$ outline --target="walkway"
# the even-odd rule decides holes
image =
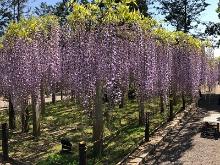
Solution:
[[[220,113],[220,105],[219,107],[218,102],[220,95],[213,95],[211,96],[206,96],[206,99],[209,99],[209,101],[203,99],[200,103],[201,108],[198,108],[197,112],[186,121],[184,121],[173,131],[170,134],[160,146],[156,150],[156,151],[147,157],[145,164],[150,165],[158,165],[156,164],[165,165],[169,165],[173,164],[178,165],[220,165],[220,138],[217,140],[213,139],[201,138],[200,135],[201,119],[209,113]]]
[[[8,103],[7,99],[2,99],[4,98],[0,97],[0,112],[2,110],[6,110],[4,109],[8,108]],[[48,97],[45,96],[45,101],[46,103],[51,102],[52,102],[52,96],[51,95]],[[58,100],[56,101],[61,100],[61,96],[60,95],[56,95],[56,100]],[[67,96],[64,96],[64,100],[66,97]]]

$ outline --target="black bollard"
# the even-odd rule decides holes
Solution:
[[[87,151],[86,147],[86,143],[83,141],[79,143],[79,165],[87,165],[87,156],[86,151]]]
[[[3,123],[2,126],[2,145],[3,157],[3,161],[8,161],[9,157],[8,148],[8,127],[7,123]]]
[[[150,135],[149,126],[150,126],[149,123],[150,123],[149,120],[150,116],[150,112],[146,112],[145,123],[145,142],[148,142],[149,140]]]

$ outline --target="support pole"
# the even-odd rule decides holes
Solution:
[[[87,151],[86,147],[86,143],[83,141],[79,143],[79,165],[87,165],[87,156],[86,151]]]
[[[150,129],[149,131],[150,125],[150,121],[149,120],[150,116],[150,112],[146,112],[145,125],[145,142],[148,142],[149,141],[150,133]]]
[[[3,157],[3,161],[8,161],[9,157],[9,155],[8,151],[9,153],[8,148],[8,127],[7,123],[3,123],[2,126],[2,145]]]
[[[174,99],[170,98],[169,111],[169,116],[168,121],[172,121],[173,119],[173,100]]]

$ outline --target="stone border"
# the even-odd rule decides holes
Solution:
[[[173,121],[167,123],[160,128],[155,130],[155,131],[151,137],[149,142],[144,142],[144,139],[139,142],[137,147],[133,150],[127,155],[119,162],[118,161],[117,165],[139,165],[144,164],[145,159],[149,153],[150,154],[153,153],[157,147],[167,136],[173,129],[181,123],[183,118],[185,117],[191,112],[196,109],[196,104],[194,103],[190,104],[192,105],[187,106],[187,108],[183,111],[177,114]]]

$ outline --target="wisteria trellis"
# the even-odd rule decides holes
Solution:
[[[49,17],[49,19],[42,18],[38,18],[33,29],[30,28],[32,24],[28,25],[27,29],[28,33],[20,34],[23,29],[22,26],[27,26],[27,21],[18,26],[13,24],[15,30],[13,29],[7,33],[3,40],[3,48],[0,48],[0,74],[1,80],[0,84],[1,94],[9,95],[19,104],[27,100],[30,95],[35,97],[31,100],[36,102],[42,86],[42,81],[44,87],[52,89],[53,85],[58,83],[67,90],[71,90],[80,105],[86,110],[93,110],[97,114],[93,134],[95,133],[94,141],[96,142],[102,139],[103,124],[102,111],[97,112],[97,99],[102,104],[102,98],[96,99],[105,93],[108,99],[117,104],[128,91],[131,81],[134,86],[141,109],[141,116],[144,117],[144,102],[149,99],[159,96],[167,99],[172,92],[190,95],[195,99],[198,94],[199,88],[202,84],[212,86],[217,82],[218,74],[217,65],[213,64],[213,59],[207,56],[203,46],[192,45],[190,41],[192,38],[186,36],[183,42],[175,42],[167,40],[162,40],[149,31],[145,30],[135,23],[130,23],[121,25],[114,23],[98,24],[98,26],[88,27],[85,23],[79,24],[73,28],[71,24],[60,27],[57,19],[53,17]],[[39,122],[33,128],[34,132],[39,132]],[[33,111],[35,119],[39,121],[39,113]]]
[[[92,102],[95,95],[95,91],[96,81],[100,81],[108,96],[116,101],[120,100],[121,93],[128,90],[129,84],[129,75],[133,73],[138,96],[149,98],[160,94],[167,95],[171,87],[175,85],[177,90],[186,92],[195,97],[198,93],[199,86],[205,83],[211,85],[215,83],[217,79],[216,66],[210,64],[202,48],[197,48],[188,44],[182,45],[173,45],[169,43],[159,43],[150,35],[137,29],[136,31],[129,30],[127,26],[121,27],[114,25],[108,25],[87,31],[83,26],[76,30],[64,29],[61,36],[59,31],[60,27],[52,27],[49,36],[45,38],[39,30],[30,41],[18,37],[14,38],[6,38],[3,42],[4,47],[0,49],[1,55],[1,83],[2,91],[9,92],[16,97],[25,99],[33,92],[39,88],[42,77],[46,78],[48,85],[61,81],[67,89],[74,90],[77,98],[85,106]],[[62,36],[62,44],[59,44],[60,38]],[[124,37],[122,31],[127,31]]]

